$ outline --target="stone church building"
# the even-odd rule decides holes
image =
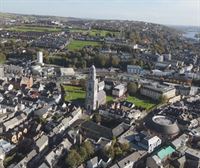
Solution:
[[[106,94],[104,90],[103,90],[105,85],[104,81],[100,82],[98,82],[98,79],[96,77],[96,69],[94,65],[90,67],[89,72],[87,84],[87,88],[86,99],[85,106],[88,111],[93,111],[99,108],[99,106],[105,104],[106,102]]]

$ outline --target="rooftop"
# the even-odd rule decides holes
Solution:
[[[165,86],[167,85],[153,84],[145,84],[141,87],[148,89],[149,89],[156,92],[163,93],[170,91],[174,89],[173,87]]]
[[[161,160],[170,155],[174,152],[175,152],[175,149],[173,147],[169,146],[165,148],[162,148],[158,151],[156,155],[161,159]]]

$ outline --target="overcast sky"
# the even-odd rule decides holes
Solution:
[[[46,15],[67,16],[83,18],[109,19],[125,19],[130,20],[145,21],[164,24],[179,25],[193,25],[200,26],[200,0],[0,0],[0,12],[9,12],[13,13]]]

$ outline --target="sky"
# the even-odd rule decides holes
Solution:
[[[103,19],[118,19],[140,21],[144,21],[163,24],[172,25],[183,25],[200,26],[200,0],[0,0],[0,12],[4,12],[26,14],[49,15],[59,16],[74,17],[82,18]]]

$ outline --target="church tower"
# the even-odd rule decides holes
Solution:
[[[96,69],[94,65],[90,67],[89,72],[87,84],[86,102],[85,105],[87,110],[91,111],[96,110],[99,105],[98,104],[97,96],[98,92],[98,80],[96,78]]]

